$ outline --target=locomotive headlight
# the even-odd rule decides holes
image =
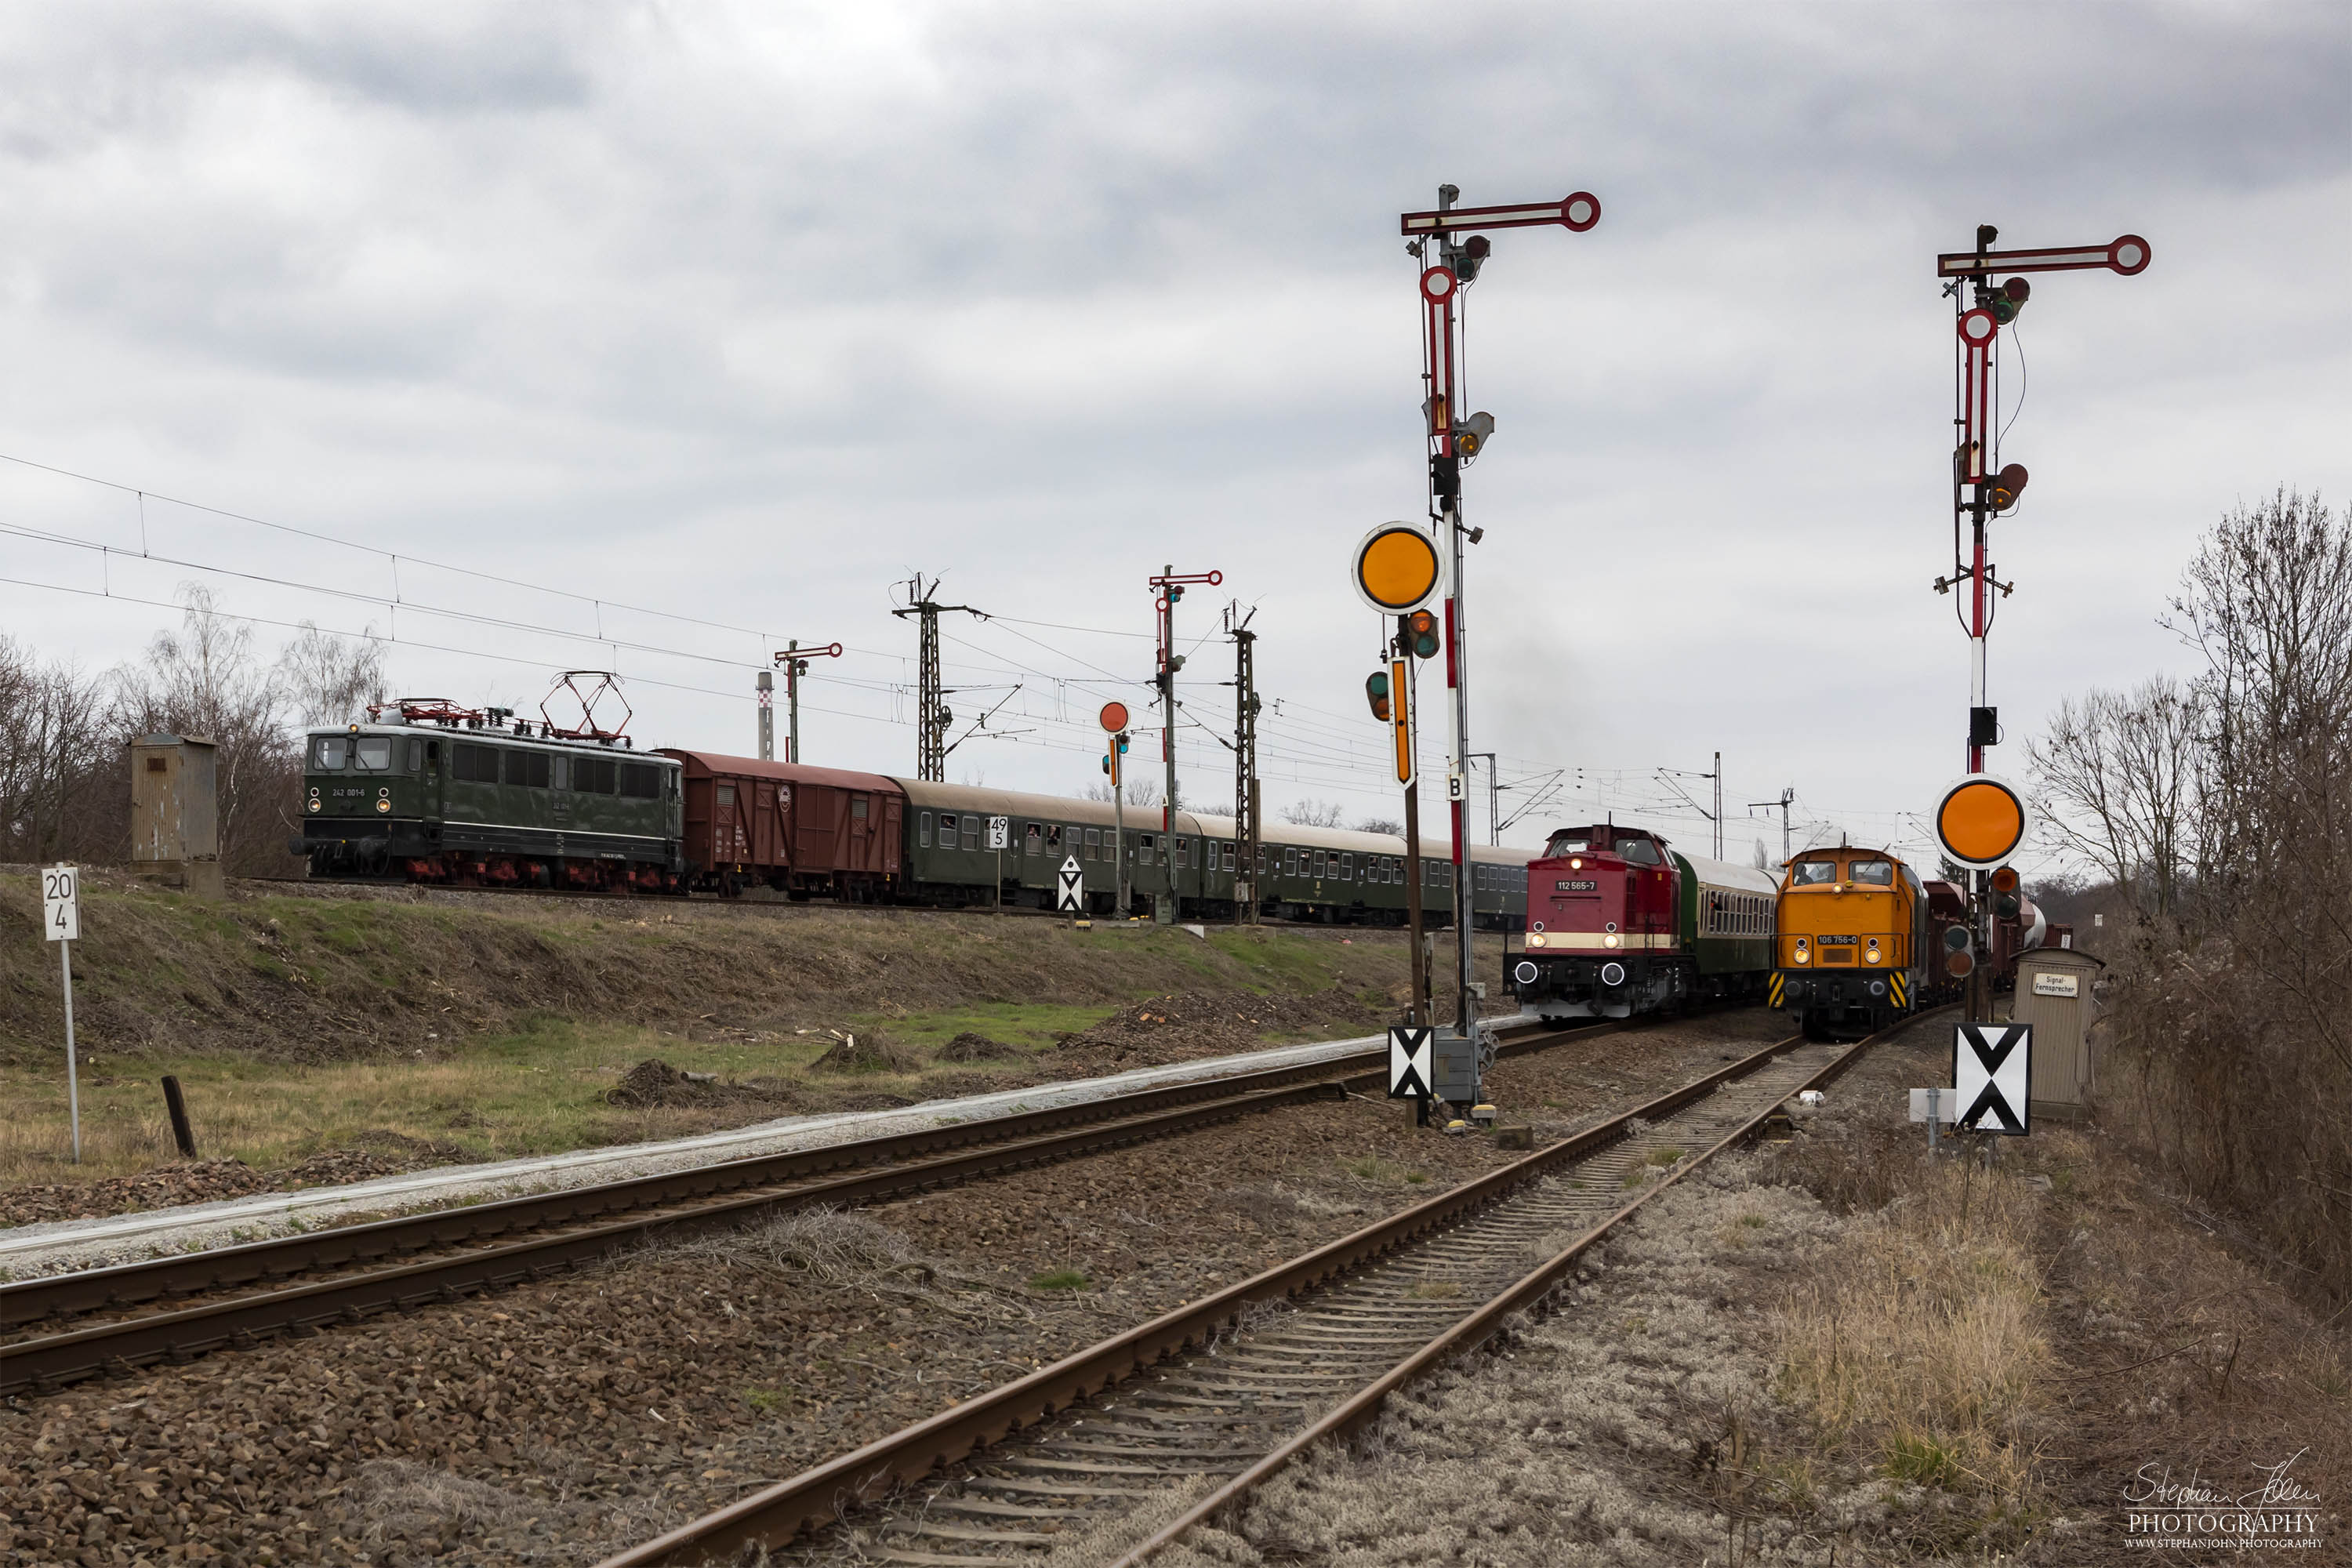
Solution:
[[[1571,870],[1580,870],[1582,866],[1581,858],[1570,857],[1570,865]]]
[[[1874,964],[1881,962],[1881,951],[1878,942],[1873,939],[1867,943],[1864,958],[1865,963]]]
[[[1615,949],[1621,945],[1621,938],[1613,932],[1603,936],[1603,944],[1605,948]]]
[[[322,803],[314,795],[308,803],[308,809],[313,813],[320,812]]]
[[[1547,946],[1547,942],[1543,933],[1538,931],[1530,932],[1526,939],[1526,946],[1531,949],[1538,949]]]
[[[1799,964],[1809,964],[1811,957],[1807,937],[1800,936],[1796,941],[1793,955],[1793,962]]]
[[[381,813],[388,813],[391,808],[388,799],[380,799],[375,805],[375,808]]]

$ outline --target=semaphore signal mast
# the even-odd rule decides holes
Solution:
[[[1464,550],[1484,533],[1461,521],[1461,470],[1490,439],[1496,422],[1487,413],[1464,415],[1460,395],[1462,292],[1476,279],[1492,248],[1485,230],[1557,226],[1581,234],[1600,221],[1600,203],[1591,193],[1577,192],[1561,200],[1497,206],[1457,207],[1458,187],[1441,185],[1437,209],[1401,215],[1408,252],[1423,263],[1418,288],[1423,303],[1427,459],[1432,527],[1450,562],[1444,620],[1449,729],[1447,790],[1452,819],[1454,917],[1459,979],[1458,1039],[1438,1041],[1434,1092],[1447,1100],[1477,1104],[1484,1050],[1477,1047],[1473,984],[1474,881],[1467,856],[1468,698]],[[1467,1061],[1467,1073],[1448,1070],[1453,1061]]]
[[[1956,311],[1956,445],[1952,458],[1954,572],[1933,584],[1939,594],[1966,584],[1968,598],[1959,616],[1970,644],[1969,707],[1966,776],[1947,788],[1936,815],[1937,842],[1947,857],[1970,869],[1970,933],[1979,952],[1990,952],[1993,880],[2006,878],[2002,902],[2014,898],[2015,873],[2005,865],[2027,837],[2032,813],[2018,787],[1984,771],[1985,750],[2000,741],[1998,711],[1989,699],[1987,642],[1994,614],[1994,589],[2006,597],[2014,584],[2000,583],[1990,557],[1989,523],[2014,510],[2029,480],[2024,464],[2000,462],[1998,351],[2001,330],[2014,322],[2032,292],[2027,274],[2100,269],[2132,277],[2147,268],[2151,248],[2144,237],[2127,233],[2106,244],[2050,249],[1993,250],[1997,227],[1980,224],[1973,250],[1938,255],[1937,270]],[[1951,970],[1969,978],[1968,1016],[1974,1022],[1990,1016],[1989,973],[1963,950],[1956,949]]]

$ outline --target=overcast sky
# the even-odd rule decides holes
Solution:
[[[1950,569],[1951,321],[1933,260],[1994,222],[2008,247],[2149,239],[2148,271],[2044,278],[2015,331],[2005,457],[2032,469],[2028,502],[1995,538],[2005,601],[1991,655],[2007,773],[2061,695],[2188,665],[2156,619],[2201,529],[2281,484],[2352,495],[2352,7],[2339,4],[1256,5],[17,5],[0,14],[0,452],[122,488],[0,462],[0,524],[108,546],[107,553],[0,532],[0,628],[93,671],[134,656],[192,581],[239,615],[391,636],[394,687],[536,709],[556,670],[612,666],[627,678],[638,744],[753,751],[752,673],[788,636],[849,648],[808,678],[803,760],[911,773],[913,626],[891,617],[893,585],[919,570],[997,619],[945,625],[959,736],[950,777],[1066,794],[1098,781],[1096,707],[1148,696],[1153,571],[1223,571],[1182,601],[1184,794],[1204,806],[1231,800],[1228,600],[1255,606],[1268,801],[1339,800],[1353,819],[1397,813],[1361,691],[1381,629],[1345,585],[1349,548],[1373,522],[1423,514],[1415,274],[1396,222],[1452,181],[1470,205],[1597,193],[1599,227],[1504,232],[1469,300],[1468,398],[1498,429],[1466,480],[1476,750],[1499,752],[1507,812],[1554,769],[1569,784],[1509,839],[1613,810],[1703,850],[1710,831],[1658,777],[1723,756],[1734,858],[1780,826],[1746,805],[1795,787],[1800,829],[1918,845],[1917,816],[1963,763],[1967,644],[1931,581]],[[352,542],[332,545],[180,502]]]

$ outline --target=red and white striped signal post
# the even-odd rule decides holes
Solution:
[[[1953,456],[1954,572],[1934,584],[1940,594],[1967,584],[1969,601],[1961,619],[1970,641],[1970,706],[1967,752],[1969,779],[1984,774],[1984,750],[1999,742],[1998,710],[1988,701],[1987,637],[1994,615],[1993,590],[2008,595],[2012,584],[1999,584],[1989,558],[1988,522],[2015,508],[2029,479],[2024,464],[2000,462],[1998,351],[2000,330],[2014,321],[2032,292],[2024,274],[2102,269],[2130,277],[2147,268],[2152,253],[2146,239],[2129,233],[2107,244],[2053,249],[1993,250],[1998,229],[1981,224],[1973,251],[1938,255],[1937,270],[1955,305],[1958,372],[1955,424],[1959,438]],[[1987,869],[1972,873],[1971,930],[1990,952]],[[1990,1003],[1990,972],[1979,964],[1969,977],[1969,1016],[1982,1021]],[[1963,559],[1962,527],[1970,540]]]
[[[1474,887],[1467,858],[1467,678],[1464,547],[1483,535],[1461,521],[1460,473],[1491,437],[1495,423],[1489,413],[1462,414],[1460,393],[1462,292],[1476,279],[1492,249],[1484,230],[1556,226],[1581,234],[1600,221],[1601,205],[1591,193],[1577,192],[1561,200],[1502,206],[1458,207],[1458,188],[1442,184],[1437,209],[1401,215],[1408,252],[1423,264],[1418,285],[1423,304],[1427,454],[1431,520],[1451,559],[1444,621],[1449,708],[1448,793],[1452,819],[1454,913],[1460,991],[1457,1023],[1460,1042],[1475,1041],[1472,933]],[[1448,1071],[1448,1042],[1440,1038],[1436,1068],[1440,1097],[1457,1100],[1466,1086],[1461,1075]],[[1467,1101],[1477,1102],[1480,1052],[1472,1049]]]

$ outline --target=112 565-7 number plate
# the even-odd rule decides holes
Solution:
[[[1589,892],[1597,890],[1597,881],[1589,879],[1559,880],[1556,882],[1556,890],[1562,892]]]

